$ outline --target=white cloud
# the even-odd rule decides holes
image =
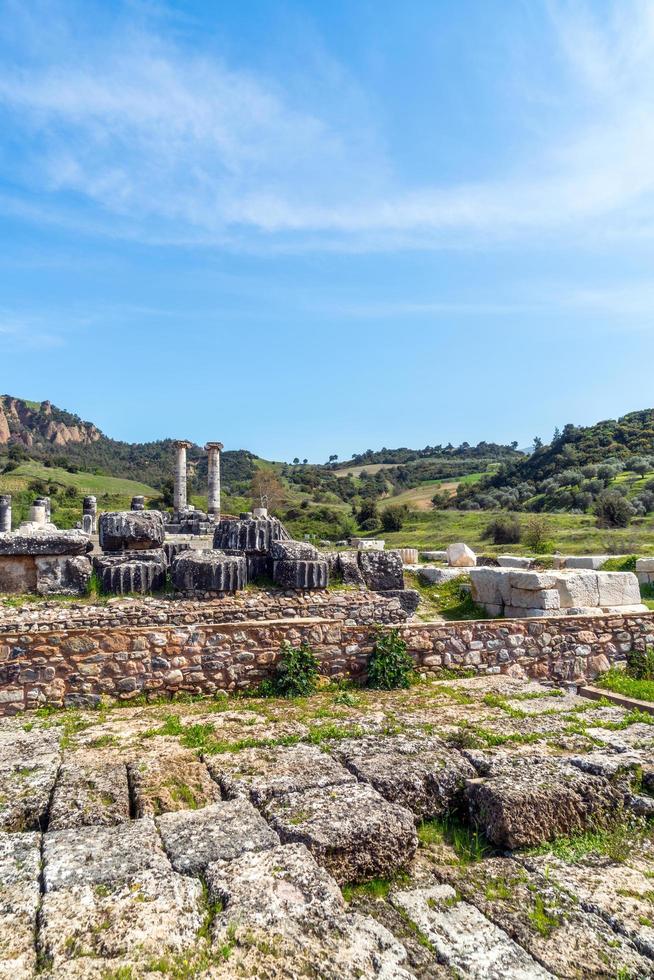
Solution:
[[[112,234],[163,242],[217,244],[256,248],[329,248],[358,249],[453,246],[534,235],[596,238],[622,235],[651,237],[654,215],[654,8],[646,0],[619,0],[610,19],[603,21],[590,5],[550,4],[552,29],[568,76],[568,100],[578,106],[577,128],[538,148],[538,158],[503,179],[441,187],[435,174],[432,186],[407,187],[391,168],[369,118],[353,118],[348,128],[329,122],[320,112],[299,108],[276,82],[163,40],[154,28],[125,23],[102,39],[79,35],[62,18],[51,48],[38,38],[39,21],[21,21],[26,63],[0,68],[0,106],[4,107],[5,125],[19,133],[29,151],[21,178],[37,199],[13,205]],[[93,206],[82,214],[69,203],[71,193]]]

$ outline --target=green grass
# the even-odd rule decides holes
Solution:
[[[491,845],[480,831],[474,829],[463,823],[455,814],[449,814],[442,818],[423,821],[418,828],[418,836],[420,845],[427,848],[434,845],[449,844],[453,849],[461,865],[465,865],[478,862],[491,853],[492,849]]]
[[[630,676],[620,669],[612,668],[594,682],[596,686],[629,697],[654,703],[654,680],[638,680]]]
[[[428,585],[423,582],[418,575],[410,572],[405,572],[405,586],[416,589],[420,593],[422,602],[418,614],[423,618],[429,620],[436,616],[455,621],[466,620],[477,620],[490,618],[484,608],[473,601],[469,590],[464,587],[470,583],[469,578],[464,576],[439,584]]]
[[[103,494],[129,496],[140,495],[158,497],[158,491],[147,484],[127,479],[83,472],[71,473],[64,469],[53,467],[46,467],[41,463],[31,460],[22,463],[10,473],[0,477],[0,484],[9,483],[19,480],[24,483],[37,479],[50,483],[56,483],[77,488],[81,494]]]
[[[529,853],[540,855],[552,855],[569,864],[580,863],[590,856],[598,856],[607,857],[618,864],[624,862],[634,850],[650,837],[651,832],[643,818],[637,818],[628,823],[619,823],[608,829],[591,830],[575,835],[559,837],[552,841],[533,849]]]

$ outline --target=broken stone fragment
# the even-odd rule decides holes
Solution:
[[[257,851],[276,846],[280,841],[253,805],[242,798],[212,804],[199,810],[189,810],[166,813],[157,818],[157,825],[161,834],[164,847],[175,870],[185,874],[200,876],[209,864],[218,861],[230,861],[247,851]]]
[[[435,738],[412,738],[399,735],[392,737],[373,737],[336,742],[332,752],[360,781],[368,783],[387,800],[411,811],[417,819],[422,820],[440,817],[457,808],[462,801],[466,780],[475,776],[475,770],[467,760]]]
[[[477,561],[475,553],[463,542],[455,543],[449,545],[446,552],[448,565],[456,567],[474,567]]]
[[[166,583],[167,561],[163,548],[138,551],[127,551],[117,554],[97,556],[94,561],[95,570],[99,578],[102,592],[112,594],[145,594],[163,589]]]
[[[317,548],[310,543],[291,540],[280,540],[271,542],[270,551],[270,556],[275,561],[285,561],[283,560],[296,561],[301,560],[306,561],[317,560],[322,557]]]
[[[27,529],[0,534],[0,556],[31,555],[84,555],[91,550],[93,546],[86,534],[78,530],[36,529],[31,530]]]
[[[358,551],[358,565],[365,584],[372,591],[398,590],[404,588],[404,578],[403,563],[401,557],[397,551],[364,551]]]
[[[402,807],[388,802],[369,785],[355,783],[307,790],[272,798],[265,810],[265,815],[284,843],[299,842],[306,845],[319,863],[329,871],[340,884],[372,878],[392,876],[409,863],[417,849],[417,837],[412,813]]]
[[[299,744],[287,747],[246,749],[238,753],[229,753],[207,756],[206,761],[207,767],[228,798],[233,799],[240,796],[248,796],[256,806],[263,807],[274,797],[289,793],[296,793],[307,789],[355,783],[355,777],[334,759],[315,746]]]
[[[255,518],[247,516],[241,519],[222,519],[218,524],[214,532],[213,549],[229,549],[247,552],[256,552],[268,554],[274,541],[283,540],[290,540],[290,536],[283,525],[278,519],[273,517]]]
[[[99,540],[102,550],[108,552],[116,552],[133,550],[158,549],[163,545],[165,534],[163,518],[161,513],[157,511],[124,511],[122,512],[106,512],[100,515],[99,522]]]

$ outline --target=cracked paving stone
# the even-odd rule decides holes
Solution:
[[[202,885],[200,881],[175,872],[166,857],[153,821],[146,819],[114,827],[77,828],[47,834],[44,841],[45,866],[44,870],[45,892],[40,913],[39,952],[42,962],[51,964],[55,975],[67,976],[81,958],[88,965],[89,975],[111,975],[107,962],[113,970],[135,960],[142,961],[168,952],[180,953],[194,944],[205,917]]]
[[[231,862],[220,862],[210,865],[207,871],[207,882],[211,898],[222,907],[213,925],[214,945],[220,946],[231,931],[235,931],[236,947],[228,961],[234,975],[254,975],[271,980],[319,975],[322,980],[347,980],[364,977],[382,978],[386,980],[408,980],[414,975],[406,968],[407,952],[391,933],[372,918],[347,911],[340,890],[332,877],[318,864],[303,844],[288,844],[257,853],[249,852]]]
[[[48,810],[60,763],[60,755],[42,755],[28,761],[18,760],[12,763],[0,764],[0,831],[19,832],[44,829],[47,823]]]
[[[198,760],[194,752],[188,750],[169,753],[161,751],[150,754],[128,764],[128,773],[133,795],[136,817],[155,816],[168,812],[197,809],[219,801],[221,797],[220,790],[203,763]]]
[[[209,770],[228,798],[249,795],[254,805],[263,806],[273,798],[292,792],[298,792],[309,789],[356,782],[355,777],[334,759],[315,746],[300,744],[287,747],[246,749],[238,753],[225,753],[207,757],[205,761]]]
[[[39,872],[40,866],[40,837],[39,833],[13,834],[0,833],[0,978],[15,980],[31,977],[36,973],[36,953],[34,945],[37,914],[40,901]]]
[[[75,753],[67,756],[60,768],[53,795],[48,824],[49,831],[88,826],[110,826],[129,821],[130,811],[129,790],[125,763],[108,763],[94,753]]]
[[[433,945],[439,957],[457,974],[471,980],[541,980],[554,976],[546,970],[505,932],[488,919],[474,906],[460,899],[455,890],[446,884],[428,887],[396,892],[391,895],[391,902],[409,917]]]
[[[233,860],[245,851],[258,851],[278,845],[279,839],[252,804],[242,798],[213,804],[198,810],[165,813],[156,820],[166,851],[174,869],[179,872],[199,876],[208,864],[220,860]]]
[[[433,738],[410,738],[399,735],[394,737],[347,740],[331,749],[335,756],[346,765],[360,781],[368,783],[386,799],[411,811],[419,819],[433,819],[458,806],[462,800],[466,780],[476,775],[473,766],[457,752],[446,747],[440,740]]]
[[[614,863],[604,857],[589,857],[574,864],[568,864],[550,855],[521,857],[521,862],[530,870],[539,872],[570,894],[576,896],[583,909],[601,916],[615,930],[630,939],[638,949],[650,959],[654,959],[654,862],[643,862],[642,870],[627,863]]]
[[[408,810],[385,800],[369,784],[353,783],[290,793],[272,799],[264,811],[266,817],[283,842],[300,842],[306,845],[319,863],[329,871],[340,884],[365,880],[374,877],[390,877],[410,862],[417,848],[417,838],[413,816]]]
[[[654,976],[654,963],[642,956],[630,940],[614,931],[601,916],[582,909],[576,896],[554,882],[545,867],[543,874],[528,869],[525,865],[511,858],[497,857],[464,866],[439,866],[436,870],[438,877],[451,886],[556,976],[572,980],[581,976],[614,978],[616,974],[642,978]]]
[[[469,781],[465,791],[470,818],[495,845],[512,849],[535,846],[559,836],[608,825],[620,814],[625,801],[624,790],[603,777],[584,772],[560,759],[531,755],[470,752],[468,756],[482,773],[481,778]]]

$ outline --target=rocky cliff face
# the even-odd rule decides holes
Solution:
[[[41,444],[63,447],[70,445],[89,445],[99,440],[102,434],[93,424],[84,422],[76,416],[53,407],[49,401],[38,403],[30,402],[4,395],[0,397],[0,446],[15,443],[21,444],[29,448]]]

